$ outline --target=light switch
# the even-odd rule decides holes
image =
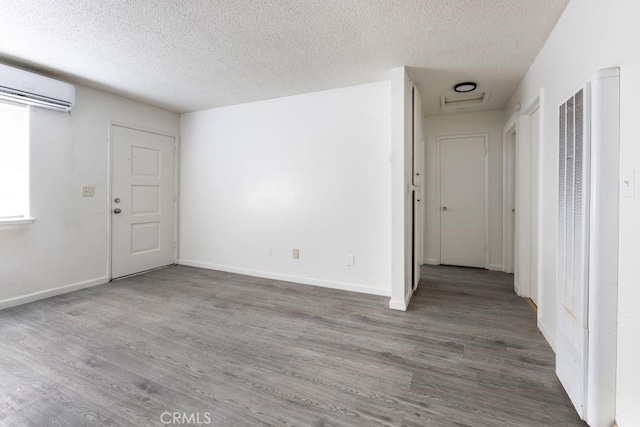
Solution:
[[[292,254],[293,259],[299,259],[299,250],[298,248],[294,248]]]
[[[93,186],[83,186],[82,189],[82,197],[94,197],[95,193],[95,187]]]
[[[347,266],[349,267],[353,267],[355,263],[355,256],[351,254],[347,255]]]
[[[621,190],[622,196],[627,198],[631,198],[635,197],[635,170],[631,170],[623,173],[621,181]]]

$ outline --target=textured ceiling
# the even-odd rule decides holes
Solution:
[[[479,82],[481,90],[492,90],[492,97],[483,109],[502,108],[540,49],[569,0],[220,0],[216,1],[194,0],[10,0],[2,2],[0,9],[0,61],[16,65],[119,94],[178,112],[183,112],[385,80],[391,68],[406,65],[422,95],[425,115],[439,114],[439,96],[449,92],[454,83],[470,79]]]

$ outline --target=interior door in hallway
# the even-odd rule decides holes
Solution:
[[[440,264],[486,268],[486,150],[487,138],[485,134],[456,137],[445,137],[439,138],[440,202]]]
[[[413,86],[413,130],[412,134],[413,142],[413,157],[412,161],[413,173],[413,246],[413,280],[412,284],[414,291],[418,287],[420,280],[421,265],[424,258],[423,252],[424,244],[424,196],[425,148],[423,128],[423,120],[422,103],[419,91]]]
[[[509,244],[508,263],[508,270],[505,272],[515,273],[516,267],[516,255],[518,247],[516,221],[516,209],[517,203],[516,198],[517,178],[517,163],[516,159],[517,141],[517,134],[515,128],[508,136],[509,175],[508,180],[509,189],[508,193],[509,201],[509,210],[508,214],[510,231],[509,236],[510,240]]]
[[[532,199],[531,204],[531,260],[530,267],[531,275],[530,284],[531,282],[530,299],[537,305],[539,305],[539,291],[538,260],[539,256],[538,239],[539,230],[538,203],[538,179],[537,181],[539,162],[538,156],[539,148],[539,110],[537,109],[530,114],[531,128],[531,135],[530,139],[532,147],[532,154],[531,158],[532,162],[531,172],[532,176],[531,183],[531,195]]]
[[[169,136],[113,125],[112,130],[112,201],[111,205],[112,231],[112,277],[116,278],[167,265],[174,264],[175,231],[174,226],[174,208],[175,198],[174,190],[175,162],[174,158],[175,138]]]

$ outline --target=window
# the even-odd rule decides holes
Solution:
[[[0,223],[7,222],[29,221],[29,112],[26,106],[4,103],[0,102]]]

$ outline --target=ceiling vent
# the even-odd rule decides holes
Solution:
[[[441,102],[441,108],[444,110],[460,110],[472,107],[481,106],[487,104],[491,94],[491,91],[479,92],[462,93],[453,93],[441,96],[440,98]]]

